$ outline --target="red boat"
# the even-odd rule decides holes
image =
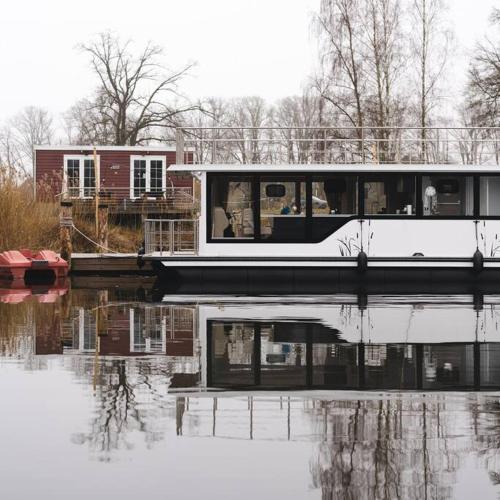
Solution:
[[[36,282],[53,283],[57,280],[65,278],[68,273],[68,263],[57,254],[50,250],[43,250],[36,252],[26,249],[7,251],[0,253],[0,279],[5,279],[13,281]]]

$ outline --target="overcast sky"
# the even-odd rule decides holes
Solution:
[[[270,100],[299,93],[316,60],[316,44],[310,28],[313,14],[320,0],[141,0],[88,0],[79,3],[67,0],[16,0],[1,2],[0,15],[0,121],[27,105],[32,104],[48,108],[56,114],[65,110],[76,100],[89,94],[96,82],[89,72],[87,60],[76,48],[78,43],[89,40],[97,33],[110,29],[126,38],[131,38],[142,44],[150,39],[163,46],[172,66],[178,67],[188,62],[198,62],[193,74],[183,87],[190,97],[260,95]],[[487,20],[493,6],[500,6],[500,0],[448,0],[450,20],[454,26],[459,54],[466,54],[488,27]],[[458,76],[464,73],[465,56],[453,72]]]

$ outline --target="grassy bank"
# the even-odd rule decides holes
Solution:
[[[59,252],[59,204],[48,196],[46,200],[35,200],[33,193],[33,183],[30,178],[20,179],[9,169],[0,166],[0,251],[23,248],[40,249],[52,249]],[[109,228],[109,240],[108,245],[110,249],[121,252],[135,252],[139,248],[142,237],[142,229],[120,226],[110,221]],[[95,241],[95,220],[92,214],[82,214],[76,210],[72,217],[77,228]],[[95,252],[99,250],[94,245],[77,233],[73,231],[73,251],[78,252]]]

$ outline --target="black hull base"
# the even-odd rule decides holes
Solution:
[[[276,294],[295,295],[349,293],[493,293],[500,293],[500,269],[487,269],[477,272],[470,268],[372,268],[361,274],[356,268],[308,267],[186,267],[167,268],[157,261],[153,263],[158,278],[156,288],[166,294],[235,294],[258,295]]]

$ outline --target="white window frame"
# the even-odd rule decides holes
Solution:
[[[134,196],[134,161],[139,160],[146,161],[146,181],[145,192],[151,191],[151,161],[162,161],[162,191],[165,192],[166,190],[166,173],[167,167],[166,156],[140,155],[130,155],[130,190],[130,199],[137,199],[141,196]]]
[[[94,155],[64,155],[63,178],[63,191],[68,194],[68,177],[67,172],[68,160],[79,160],[79,178],[78,197],[72,196],[72,198],[89,199],[94,198],[91,196],[84,196],[85,189],[84,182],[84,160],[94,160]],[[95,182],[96,184],[99,177],[97,174],[99,168],[100,171],[100,156],[96,154],[96,165],[94,165],[94,174]],[[97,183],[94,189],[98,188]]]

